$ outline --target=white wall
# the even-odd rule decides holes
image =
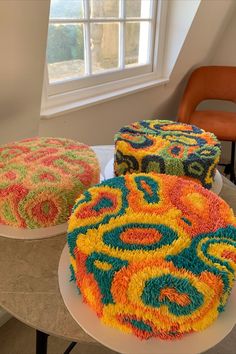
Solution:
[[[187,77],[192,68],[208,62],[212,52],[214,49],[219,37],[224,30],[229,19],[235,9],[236,2],[233,0],[215,0],[213,1],[203,0],[199,7],[186,40],[180,54],[171,76],[170,83],[164,86],[153,88],[114,100],[84,109],[69,113],[50,119],[40,121],[40,135],[65,136],[80,140],[89,144],[107,144],[112,143],[114,133],[123,125],[136,120],[153,118],[157,117],[162,118],[174,119]]]

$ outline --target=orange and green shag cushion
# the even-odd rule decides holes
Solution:
[[[114,168],[116,176],[136,172],[154,172],[180,176],[186,176],[200,181],[203,186],[208,189],[212,187],[217,165],[219,161],[221,152],[220,144],[214,134],[205,131],[195,126],[182,123],[165,120],[143,120],[124,127],[115,135],[115,157]]]
[[[8,225],[19,228],[27,228],[32,229],[53,226],[67,222],[76,199],[84,190],[99,182],[99,164],[95,154],[89,146],[72,140],[60,138],[43,138],[36,137],[0,146],[0,224]]]
[[[212,324],[224,309],[234,282],[236,267],[236,220],[230,207],[220,198],[197,183],[175,176],[152,173],[148,174],[129,174],[108,180],[89,189],[77,199],[68,225],[68,241],[71,263],[71,277],[80,291],[84,300],[96,313],[103,323],[128,333],[132,333],[141,339],[155,338],[168,339],[181,338],[184,334],[200,331]]]

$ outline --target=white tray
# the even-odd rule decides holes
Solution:
[[[69,253],[67,244],[63,249],[59,263],[58,274],[59,287],[62,297],[67,308],[73,318],[84,331],[96,340],[107,347],[120,353],[129,354],[199,354],[213,347],[227,336],[233,328],[236,322],[236,285],[233,289],[227,305],[226,309],[212,325],[202,332],[186,335],[183,339],[179,340],[165,341],[157,339],[141,340],[131,334],[125,334],[116,329],[103,325],[94,312],[87,305],[82,302],[82,296],[78,294],[78,291],[74,282],[70,282],[69,259]]]
[[[219,171],[217,169],[216,172],[213,184],[211,189],[210,190],[216,194],[219,195],[223,185],[223,180],[221,175]],[[105,180],[115,177],[114,172],[114,158],[112,158],[107,164],[104,171],[104,176]]]

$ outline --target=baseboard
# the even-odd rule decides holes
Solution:
[[[0,307],[0,327],[6,323],[12,316]]]

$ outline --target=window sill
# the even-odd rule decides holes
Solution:
[[[91,97],[85,97],[81,100],[81,95],[79,90],[75,91],[71,93],[60,94],[52,96],[46,99],[41,110],[41,119],[49,119],[68,113],[91,106],[111,100],[134,93],[156,86],[166,85],[170,80],[166,78],[159,78],[161,79],[156,79],[145,82],[137,83],[133,85],[128,87],[118,88],[113,87],[112,91],[98,94]]]

